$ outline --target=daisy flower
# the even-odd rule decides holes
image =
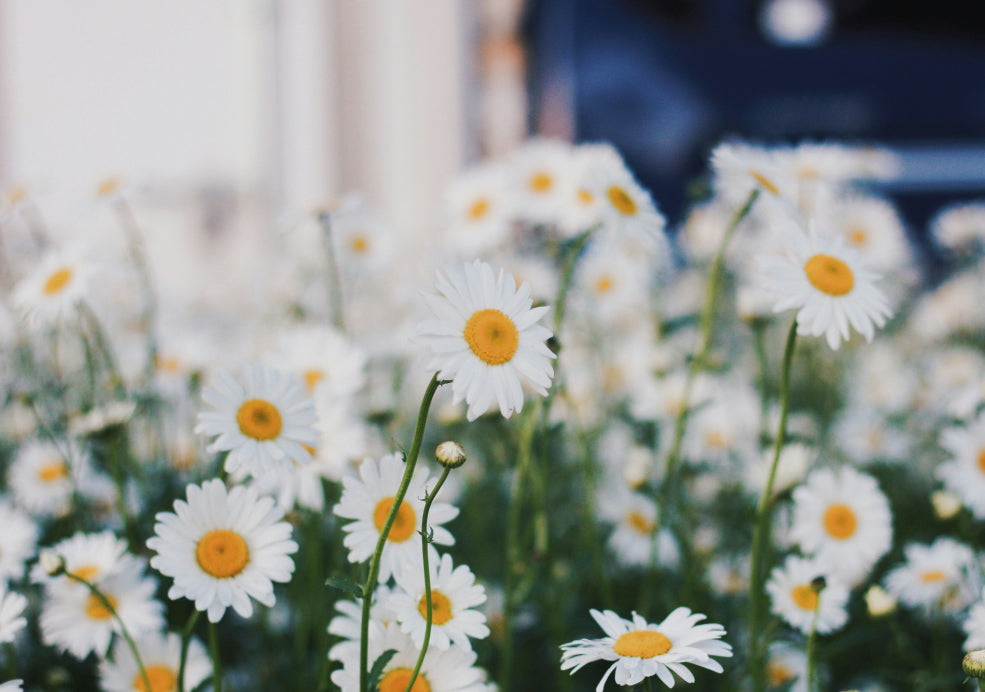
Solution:
[[[849,597],[849,587],[829,571],[822,569],[820,561],[790,555],[783,564],[774,568],[765,586],[766,591],[771,600],[771,611],[795,628],[806,634],[814,627],[819,634],[826,634],[841,628],[848,620],[847,606]],[[817,578],[825,578],[825,587],[818,592],[812,584]]]
[[[238,486],[228,491],[221,480],[215,479],[198,486],[193,484],[187,487],[187,501],[177,500],[174,505],[175,513],[163,512],[156,515],[155,536],[147,540],[147,546],[156,553],[149,564],[175,581],[168,593],[170,600],[185,597],[193,600],[198,611],[207,611],[210,622],[218,622],[230,605],[241,617],[249,617],[253,612],[250,597],[269,607],[275,604],[273,582],[288,582],[295,568],[291,556],[299,547],[291,538],[292,526],[281,520],[282,513],[270,497],[258,498],[255,489]]]
[[[181,650],[181,638],[175,633],[152,633],[136,640],[136,645],[153,692],[169,692],[177,689]],[[125,642],[118,640],[113,646],[111,659],[102,659],[99,664],[99,671],[102,687],[108,692],[145,692],[143,679],[137,662],[132,652]],[[194,690],[212,674],[212,663],[202,644],[193,638],[189,644],[185,666],[184,682],[186,690]]]
[[[395,233],[393,227],[359,195],[347,195],[342,201],[338,209],[331,211],[331,233],[340,269],[348,273],[373,275],[389,263],[395,252]]]
[[[653,562],[653,554],[656,549],[657,565],[667,568],[673,568],[679,563],[679,549],[671,531],[665,527],[655,539],[659,512],[656,502],[646,494],[632,491],[623,483],[615,482],[601,491],[597,505],[597,512],[600,518],[614,524],[614,529],[606,542],[620,564],[635,566],[650,566]]]
[[[623,619],[612,611],[589,610],[592,616],[607,636],[600,639],[581,639],[562,645],[561,670],[569,670],[573,674],[589,663],[600,660],[612,662],[597,686],[597,692],[601,692],[613,671],[618,685],[636,685],[655,674],[667,687],[674,687],[676,676],[691,684],[696,680],[686,664],[691,664],[717,672],[723,672],[723,666],[711,656],[732,657],[731,645],[719,640],[726,632],[722,626],[714,623],[697,624],[706,617],[701,614],[693,614],[688,608],[680,607],[671,612],[660,624],[651,624],[634,612],[630,620]]]
[[[338,661],[344,661],[354,657],[358,658],[361,642],[362,599],[352,601],[339,599],[334,606],[338,614],[329,622],[328,632],[343,639],[329,650],[328,659]],[[377,627],[386,628],[396,624],[396,614],[387,607],[392,591],[387,585],[378,584],[374,593],[370,613],[370,619]]]
[[[910,260],[910,249],[903,225],[894,206],[882,199],[858,196],[841,199],[833,208],[834,213],[831,222],[832,234],[839,236],[847,247],[857,251],[866,265],[880,272],[900,272]]]
[[[9,580],[19,580],[24,574],[26,561],[34,555],[39,532],[38,526],[24,513],[16,509],[5,499],[0,499],[0,526],[4,527],[0,535],[0,585]]]
[[[404,460],[399,454],[383,456],[378,463],[371,459],[363,460],[357,474],[351,471],[343,479],[342,497],[333,510],[334,514],[345,519],[355,520],[341,527],[347,534],[343,543],[349,550],[348,560],[354,564],[368,561],[373,554],[388,513],[392,507],[404,470]],[[415,471],[391,528],[380,561],[379,582],[385,583],[398,567],[406,563],[415,564],[420,558],[421,549],[419,540],[414,540],[420,527],[420,518],[424,508],[428,470],[419,466]],[[454,543],[452,535],[443,525],[458,515],[459,510],[446,502],[434,501],[429,512],[429,530],[433,530],[433,544],[450,545]],[[438,560],[436,551],[432,554],[434,560]]]
[[[945,428],[940,434],[940,445],[949,455],[951,459],[939,465],[936,470],[937,477],[943,481],[945,488],[957,494],[977,519],[985,519],[985,411],[967,426]]]
[[[945,207],[930,221],[930,228],[931,234],[940,245],[954,252],[963,253],[971,251],[980,251],[985,245],[985,201],[979,200]]]
[[[472,255],[479,254],[504,245],[512,234],[513,214],[508,184],[508,171],[505,165],[498,163],[486,163],[471,168],[458,177],[447,189],[444,204],[444,220],[447,230],[446,234],[450,243],[464,253]]]
[[[808,692],[806,676],[807,668],[806,655],[802,649],[783,642],[776,642],[770,646],[767,664],[767,679],[770,689],[781,688],[789,692]]]
[[[906,562],[889,572],[885,582],[888,592],[905,605],[928,609],[939,609],[947,613],[953,614],[965,609],[978,595],[968,582],[967,576],[970,570],[976,568],[974,553],[967,545],[946,537],[940,537],[929,545],[911,543],[904,547]]]
[[[4,587],[0,585],[0,643],[13,642],[18,632],[26,626],[27,622],[23,615],[28,603],[27,598],[21,594],[9,591]]]
[[[892,516],[888,501],[873,477],[859,472],[850,467],[836,469],[821,468],[812,472],[804,483],[793,491],[793,523],[790,535],[805,554],[812,555],[848,584],[853,585],[862,580],[871,568],[892,546]]]
[[[845,247],[840,238],[830,239],[816,233],[804,233],[792,225],[782,237],[786,252],[763,259],[761,282],[764,288],[777,296],[774,312],[797,309],[798,334],[817,336],[824,335],[830,348],[837,350],[841,341],[850,338],[849,325],[871,342],[875,326],[881,327],[892,313],[883,294],[875,285],[877,275],[867,269],[856,251]]]
[[[552,224],[557,222],[569,199],[568,177],[572,160],[572,147],[561,141],[545,139],[535,139],[529,141],[518,150],[510,163],[512,206],[520,217],[537,224]]]
[[[770,150],[742,143],[724,143],[717,146],[711,153],[710,163],[714,174],[714,186],[716,193],[730,205],[743,204],[754,190],[791,201],[796,199],[796,183],[791,171],[782,166],[776,154]]]
[[[965,651],[985,648],[985,602],[980,601],[972,606],[968,613],[966,618],[962,624],[962,628],[967,636],[963,647]]]
[[[132,566],[138,560],[135,556],[128,554],[126,541],[118,537],[111,531],[105,531],[97,534],[78,533],[57,543],[52,549],[64,562],[64,572],[90,583],[95,583]],[[48,584],[58,583],[67,585],[73,583],[68,577],[49,577],[39,564],[32,572],[32,577],[37,581]]]
[[[17,679],[9,681],[0,684],[0,692],[22,692],[23,688],[22,689],[23,681],[20,679]]]
[[[472,608],[485,602],[486,596],[483,586],[475,583],[475,576],[465,564],[454,567],[451,556],[444,554],[438,564],[429,561],[432,609],[432,626],[429,644],[445,651],[454,644],[466,650],[472,650],[470,637],[481,639],[489,636],[489,628],[485,625],[486,618],[483,613]],[[386,603],[386,607],[394,613],[402,631],[411,635],[416,646],[423,647],[426,624],[426,602],[423,566],[418,560],[418,564],[408,563],[396,572],[395,576],[398,589],[392,593]]]
[[[46,441],[34,440],[22,445],[8,470],[7,478],[16,503],[34,515],[62,515],[69,510],[73,492],[88,465],[88,458],[73,444],[66,443],[71,461],[65,458],[62,448]]]
[[[361,388],[365,381],[366,354],[349,342],[345,336],[329,326],[317,325],[306,325],[289,329],[281,335],[270,359],[271,363],[282,372],[293,374],[303,380],[308,395],[325,394],[334,399],[347,400]]]
[[[529,285],[523,284],[517,289],[512,275],[501,273],[496,278],[490,265],[477,260],[471,264],[447,267],[438,273],[437,288],[441,295],[426,295],[427,304],[436,319],[421,322],[418,332],[422,340],[430,346],[433,356],[427,367],[436,371],[440,379],[451,380],[455,403],[466,400],[468,421],[474,420],[497,402],[504,418],[522,410],[524,399],[520,376],[539,394],[545,396],[554,374],[550,360],[555,357],[545,344],[552,332],[536,322],[550,309],[546,306],[532,308]]]
[[[119,623],[100,598],[83,585],[74,583],[53,584],[44,603],[40,620],[43,641],[66,651],[83,660],[91,651],[102,657],[106,654],[113,634],[120,632]],[[156,587],[155,579],[141,576],[142,566],[134,561],[129,568],[99,581],[95,585],[104,596],[132,636],[137,637],[164,628],[163,605],[154,598]]]
[[[73,312],[85,296],[94,271],[93,266],[84,260],[78,250],[62,248],[50,252],[42,258],[38,266],[17,285],[13,292],[13,302],[30,326],[37,328],[54,324]]]
[[[273,468],[289,466],[291,462],[304,463],[310,461],[311,455],[307,448],[317,444],[316,413],[312,399],[306,395],[300,383],[277,371],[254,365],[243,373],[242,383],[223,371],[218,373],[216,384],[203,390],[203,400],[215,410],[200,412],[196,432],[216,438],[210,447],[210,451],[229,451],[224,466],[229,473],[243,466],[250,474],[257,475]]]

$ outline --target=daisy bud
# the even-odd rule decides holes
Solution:
[[[979,679],[985,678],[985,650],[979,649],[968,652],[965,656],[962,662],[963,671],[970,676]]]
[[[960,497],[954,493],[942,490],[932,493],[931,500],[937,518],[941,520],[947,520],[953,518],[960,510],[962,506],[962,502]]]
[[[811,580],[810,585],[811,588],[815,593],[819,594],[826,588],[827,584],[827,579],[823,576],[818,576]]]
[[[452,469],[457,468],[463,465],[467,458],[466,452],[462,446],[456,442],[452,441],[447,441],[438,445],[435,453],[437,461],[444,467]]]
[[[54,550],[50,549],[41,550],[39,557],[39,564],[46,574],[50,576],[58,576],[65,572],[65,561],[64,557]]]
[[[887,592],[881,587],[877,585],[872,585],[865,594],[865,601],[870,616],[875,617],[881,617],[889,614],[895,610],[898,602]]]

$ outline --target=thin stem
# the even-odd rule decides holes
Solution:
[[[144,301],[141,311],[141,321],[146,335],[147,362],[145,368],[145,376],[148,387],[153,381],[157,359],[156,319],[157,307],[156,295],[153,286],[144,240],[134,214],[126,200],[120,197],[113,204],[117,217],[126,237],[129,252],[144,293]]]
[[[445,466],[441,475],[434,489],[426,494],[421,525],[423,572],[424,570],[426,613],[426,624],[424,637],[420,653],[407,685],[405,692],[410,692],[417,678],[428,648],[432,626],[433,616],[433,611],[428,548],[430,542],[427,521],[430,508],[438,492],[450,473],[451,467]]]
[[[817,610],[816,608],[807,642],[806,649],[806,674],[807,692],[815,692],[817,689],[817,667],[816,654],[817,632],[816,626],[817,622]]]
[[[409,486],[419,454],[426,425],[428,412],[435,393],[440,385],[445,383],[435,374],[429,383],[421,403],[412,444],[405,462],[405,470],[380,533],[374,554],[371,560],[369,573],[363,588],[360,651],[360,692],[368,692],[368,637],[372,597],[379,574],[381,556],[393,523]]]
[[[769,547],[769,536],[773,489],[780,455],[785,442],[789,399],[789,381],[796,340],[797,322],[794,318],[789,330],[784,351],[780,387],[780,418],[769,475],[757,508],[757,517],[753,536],[749,583],[749,611],[748,615],[750,646],[750,658],[749,662],[754,692],[765,690],[765,643],[760,631],[762,622],[764,573],[766,552]]]
[[[572,283],[575,263],[597,226],[595,226],[575,238],[567,247],[567,251],[560,274],[561,281],[555,306],[553,330],[555,338],[560,338],[560,330],[563,323],[566,307],[566,299]]]
[[[185,671],[187,659],[187,654],[192,634],[201,612],[194,608],[182,633],[177,685],[177,692],[185,692],[184,681]]]
[[[69,579],[85,585],[91,593],[111,615],[120,627],[120,631],[132,653],[137,664],[143,683],[148,691],[152,688],[141,657],[134,640],[131,636],[113,604],[100,589],[88,581],[70,572],[65,571],[64,574]]]
[[[327,212],[318,213],[318,220],[322,230],[322,237],[326,261],[326,271],[328,286],[330,317],[332,324],[340,330],[344,328],[344,321],[341,278],[335,251],[335,247],[331,231],[331,214]]]
[[[221,692],[222,682],[221,683],[222,673],[222,669],[219,650],[217,623],[209,621],[209,628],[210,651],[213,664],[213,692]]]
[[[116,366],[116,361],[102,327],[97,317],[89,305],[83,301],[79,303],[78,310],[86,324],[98,350],[101,354],[115,394],[121,397],[126,394],[122,379]]]

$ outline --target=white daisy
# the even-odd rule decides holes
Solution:
[[[511,235],[513,222],[512,199],[508,190],[508,171],[505,165],[500,163],[485,163],[473,167],[461,174],[447,189],[444,202],[444,219],[448,241],[462,253],[473,256],[504,245]]]
[[[599,192],[596,185],[590,185],[599,166],[605,167],[607,163],[614,162],[618,166],[622,166],[622,160],[617,151],[610,144],[583,144],[575,147],[572,152],[570,169],[565,179],[564,201],[558,221],[560,234],[564,237],[572,238],[597,226],[602,223],[602,207],[606,200]]]
[[[177,683],[180,663],[181,639],[176,633],[151,633],[136,640],[136,645],[153,692],[168,692],[178,689]],[[146,692],[141,672],[130,648],[120,639],[113,646],[111,658],[100,660],[99,669],[101,685],[108,692]],[[212,674],[212,663],[202,644],[196,638],[189,641],[185,665],[184,690],[194,690]]]
[[[26,561],[34,555],[39,532],[38,526],[24,513],[16,509],[5,499],[0,499],[0,526],[4,527],[0,535],[0,586],[7,581],[20,579],[24,575]]]
[[[902,223],[894,206],[881,198],[853,196],[843,198],[831,208],[830,232],[840,237],[846,246],[858,252],[865,264],[878,272],[895,273],[905,268],[910,259],[911,250]]]
[[[803,480],[813,463],[817,457],[817,450],[810,446],[795,442],[785,444],[782,448],[775,473],[773,488],[774,496],[784,492]],[[761,495],[767,483],[774,456],[774,450],[768,449],[761,452],[756,460],[746,465],[744,478],[748,489],[757,496]]]
[[[85,296],[94,271],[92,265],[84,259],[76,249],[61,248],[50,252],[40,261],[39,265],[16,286],[13,293],[13,302],[30,326],[37,328],[54,324],[73,312]]]
[[[711,153],[710,163],[714,174],[714,187],[717,195],[724,199],[729,205],[738,205],[744,203],[755,189],[764,194],[782,198],[792,202],[796,199],[796,183],[791,170],[784,168],[773,151],[743,143],[724,143],[717,146]]]
[[[432,626],[429,645],[445,651],[454,644],[466,650],[472,650],[470,637],[481,639],[489,635],[485,614],[473,608],[485,602],[486,596],[483,586],[475,583],[475,576],[465,564],[454,567],[451,557],[445,553],[438,564],[429,561],[432,610]],[[419,560],[417,564],[405,563],[395,574],[398,589],[391,594],[385,605],[395,614],[402,631],[411,635],[416,646],[423,647],[426,624],[426,602],[423,566]]]
[[[624,484],[617,481],[604,487],[599,494],[597,513],[600,518],[614,524],[614,528],[608,539],[607,544],[620,564],[647,567],[654,564],[654,550],[656,550],[656,563],[658,567],[674,569],[680,559],[679,549],[671,531],[665,527],[659,531],[659,535],[655,537],[659,515],[657,504],[650,495],[632,491]]]
[[[334,604],[337,614],[329,623],[328,632],[342,639],[329,650],[328,655],[329,660],[342,661],[349,660],[354,656],[358,658],[361,642],[362,599],[352,601],[341,599]],[[386,606],[392,590],[384,584],[378,584],[374,593],[370,613],[370,621],[380,628],[396,627],[396,614]]]
[[[372,557],[404,472],[404,460],[399,454],[383,456],[378,463],[371,459],[363,460],[357,474],[351,471],[343,479],[343,494],[333,511],[339,517],[355,520],[341,527],[347,534],[343,543],[349,550],[348,560],[353,563],[365,562]],[[420,541],[418,537],[429,470],[418,466],[415,470],[404,499],[398,509],[380,560],[379,582],[385,583],[398,567],[406,563],[415,564],[421,553]],[[454,543],[452,535],[443,525],[458,515],[459,510],[446,502],[434,501],[429,512],[429,531],[433,530],[433,544],[450,545]],[[436,550],[432,555],[434,560],[438,560]]]
[[[384,268],[394,256],[396,249],[395,242],[396,234],[394,228],[373,208],[360,195],[348,195],[343,199],[339,208],[330,212],[331,232],[339,268],[349,274],[363,274],[372,276]]]
[[[533,223],[544,224],[556,224],[569,200],[569,189],[567,181],[572,161],[572,147],[562,141],[543,139],[535,139],[527,142],[514,155],[510,163],[512,205],[519,216]]]
[[[17,679],[9,681],[0,684],[0,692],[22,692],[23,688],[23,681],[20,679]]]
[[[616,683],[620,685],[636,685],[655,674],[667,687],[674,687],[676,676],[691,684],[696,680],[686,664],[691,664],[720,673],[724,669],[712,656],[732,657],[731,645],[719,640],[726,632],[722,626],[714,623],[697,624],[706,617],[700,614],[693,614],[688,608],[678,607],[659,624],[651,624],[634,612],[631,620],[627,620],[608,610],[601,612],[593,609],[589,612],[607,636],[601,639],[582,639],[561,645],[562,653],[561,670],[569,670],[573,674],[589,663],[600,660],[613,662],[601,679],[596,690],[601,692],[614,670]]]
[[[147,546],[157,554],[151,558],[151,566],[175,581],[167,595],[173,600],[183,597],[193,600],[198,610],[207,611],[210,622],[218,622],[230,605],[242,618],[252,615],[251,597],[269,607],[275,603],[273,582],[288,582],[295,568],[291,556],[299,547],[291,538],[292,526],[281,520],[282,513],[270,497],[258,498],[256,490],[239,486],[227,491],[222,481],[215,479],[198,486],[187,486],[187,502],[177,499],[174,512],[156,514],[155,536],[147,540]]]
[[[27,598],[19,593],[7,591],[6,587],[0,586],[0,644],[14,641],[18,632],[26,626],[27,621],[23,614],[28,604]]]
[[[814,626],[818,634],[826,634],[841,628],[848,620],[847,606],[849,597],[849,587],[828,570],[822,568],[820,561],[790,555],[782,565],[773,568],[765,588],[771,600],[771,611],[795,628],[808,635]],[[814,581],[822,577],[825,583],[823,590],[816,591]]]
[[[517,289],[512,275],[500,272],[497,279],[490,265],[477,261],[438,271],[437,289],[441,295],[426,295],[427,304],[436,319],[424,321],[417,329],[422,340],[430,346],[433,357],[427,366],[437,371],[440,379],[451,380],[455,403],[465,400],[468,406],[467,419],[473,420],[497,403],[505,418],[523,409],[524,397],[520,376],[540,395],[545,395],[554,373],[550,360],[555,357],[545,344],[552,332],[536,322],[550,309],[546,306],[533,308],[528,284],[523,284]]]
[[[940,435],[940,445],[948,454],[951,459],[940,464],[936,470],[937,477],[943,481],[945,487],[959,496],[977,519],[985,519],[985,411],[967,426],[945,428]]]
[[[200,412],[196,432],[216,437],[209,451],[229,451],[224,466],[230,473],[243,466],[254,476],[271,469],[310,461],[311,455],[305,445],[311,447],[318,443],[315,429],[316,411],[312,399],[306,395],[300,383],[277,371],[254,365],[243,373],[242,383],[224,371],[218,372],[216,384],[203,390],[203,400],[216,410]]]
[[[689,433],[685,440],[685,454],[690,461],[722,467],[731,460],[752,457],[758,450],[758,434],[760,422],[760,398],[754,388],[747,382],[738,378],[716,377],[710,384],[712,396],[706,405],[695,411],[688,424]]]
[[[791,539],[798,544],[804,553],[815,557],[833,573],[850,585],[860,582],[876,562],[890,549],[892,541],[892,516],[888,501],[873,477],[859,472],[849,466],[836,469],[822,468],[812,472],[804,483],[793,491],[794,506]]]
[[[874,461],[898,461],[906,458],[909,450],[907,434],[904,428],[892,424],[886,415],[875,409],[864,405],[853,405],[845,408],[837,415],[833,428],[833,437],[845,452],[849,459],[859,464],[868,464]]]
[[[930,545],[911,543],[904,547],[906,562],[887,574],[885,584],[889,593],[905,605],[927,609],[936,609],[952,614],[962,611],[979,595],[967,578],[970,569],[976,568],[974,554],[970,547],[947,537],[939,537]]]
[[[767,664],[767,680],[770,689],[783,689],[787,692],[808,692],[806,676],[807,668],[807,661],[805,652],[800,648],[784,642],[775,642],[770,646]]]
[[[133,566],[138,560],[135,556],[128,554],[126,541],[118,537],[111,531],[105,531],[97,534],[78,533],[57,543],[52,549],[64,562],[65,572],[90,583],[95,583]],[[32,577],[37,581],[47,584],[57,583],[66,585],[73,583],[67,576],[51,577],[46,574],[40,564],[32,572]]]
[[[341,333],[331,327],[323,325],[306,325],[289,329],[279,337],[270,361],[273,366],[282,372],[293,374],[302,380],[309,395],[326,394],[334,399],[347,400],[361,388],[365,381],[366,354],[354,345]]]
[[[113,633],[119,633],[119,624],[110,609],[83,584],[73,583],[52,585],[44,602],[40,622],[44,643],[58,647],[81,659],[91,652],[103,657],[108,650]],[[156,588],[155,580],[141,576],[142,565],[134,561],[129,568],[98,581],[95,585],[105,597],[132,636],[136,637],[159,630],[164,627],[163,604],[153,599]]]
[[[8,483],[13,493],[15,502],[33,515],[62,515],[69,511],[73,493],[88,465],[88,458],[76,445],[63,441],[61,446],[45,441],[33,440],[22,445],[8,471]]]
[[[823,334],[832,349],[837,349],[841,341],[850,338],[849,324],[870,342],[874,335],[874,326],[882,326],[892,313],[882,293],[875,285],[877,275],[867,269],[855,251],[845,247],[839,239],[829,239],[817,233],[803,233],[792,225],[782,236],[786,251],[763,259],[761,280],[763,287],[778,296],[773,312],[797,309],[798,334],[818,336]]]
[[[980,200],[946,207],[939,212],[931,221],[930,226],[931,235],[936,239],[938,243],[949,250],[962,253],[972,251],[980,251],[985,245],[985,202]]]
[[[985,602],[979,601],[972,606],[968,613],[966,618],[961,625],[967,636],[963,647],[964,651],[968,651],[985,648]]]

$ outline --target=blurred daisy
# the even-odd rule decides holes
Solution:
[[[127,553],[127,543],[109,530],[94,534],[78,533],[57,543],[52,549],[64,562],[65,572],[90,583],[95,583],[135,565],[137,558]],[[65,585],[75,583],[66,576],[49,577],[39,565],[31,574],[36,580],[49,584],[56,582]]]
[[[181,638],[175,633],[151,633],[136,640],[136,645],[153,692],[171,692],[178,689],[177,685],[181,653]],[[117,640],[113,647],[111,658],[100,660],[99,671],[102,688],[109,692],[146,692],[142,675],[132,652],[125,642]],[[184,682],[186,690],[194,690],[212,674],[212,663],[202,644],[197,639],[190,639],[185,665]]]
[[[845,407],[837,416],[833,428],[833,437],[845,452],[849,459],[859,464],[867,464],[877,461],[899,461],[907,457],[909,448],[907,434],[901,426],[893,425],[886,415],[870,407],[859,405]]]
[[[947,207],[943,209],[931,220],[930,227],[931,234],[940,245],[954,252],[963,253],[971,251],[980,251],[985,245],[985,201],[976,201]]]
[[[44,602],[40,621],[43,641],[64,650],[81,659],[92,652],[105,657],[113,634],[120,631],[118,622],[113,616],[113,610],[132,636],[137,637],[164,628],[163,605],[153,597],[157,587],[154,579],[142,577],[142,566],[135,562],[130,568],[100,580],[95,585],[114,609],[108,609],[101,599],[83,585],[76,583],[61,584],[48,590],[48,596]]]
[[[553,224],[557,222],[564,208],[570,199],[567,179],[572,161],[572,148],[564,142],[545,139],[535,139],[527,142],[515,154],[510,164],[512,203],[517,214],[532,223]]]
[[[605,232],[637,240],[650,258],[656,258],[655,265],[663,265],[669,248],[664,235],[665,220],[656,207],[650,195],[637,183],[621,158],[617,156],[598,156],[584,182],[585,189],[601,200],[598,211]]]
[[[964,651],[968,651],[985,648],[985,602],[980,601],[972,606],[962,624],[962,627],[967,636],[963,647]]]
[[[471,168],[458,177],[447,189],[444,204],[444,221],[446,225],[446,235],[450,243],[462,253],[473,256],[504,245],[512,233],[513,213],[508,185],[508,172],[504,164],[496,163],[486,163]]]
[[[224,467],[232,473],[243,465],[250,474],[257,475],[274,468],[287,466],[293,462],[306,463],[312,458],[308,448],[318,443],[314,426],[316,418],[314,403],[297,381],[277,371],[254,365],[243,373],[242,383],[224,371],[218,372],[216,383],[203,391],[203,400],[215,410],[200,412],[196,432],[216,438],[210,447],[210,451],[229,451]]]
[[[0,692],[22,692],[23,681],[19,679],[8,681],[0,684]]]
[[[0,526],[4,527],[0,535],[0,586],[11,580],[19,580],[24,574],[26,561],[34,555],[39,532],[38,526],[24,513],[16,509],[5,499],[0,499]]]
[[[767,664],[767,680],[770,689],[782,689],[788,692],[808,692],[806,676],[807,667],[806,655],[802,649],[783,642],[775,642],[770,646]]]
[[[40,262],[38,266],[15,287],[13,294],[13,302],[30,326],[36,328],[54,324],[74,311],[86,294],[94,269],[76,250],[63,248],[48,253]]]
[[[466,565],[454,566],[449,554],[443,554],[439,563],[429,562],[431,582],[432,622],[430,645],[444,651],[454,644],[466,650],[472,650],[470,638],[483,639],[489,635],[485,615],[474,607],[485,603],[486,595],[483,586],[475,583],[475,576]],[[402,631],[411,635],[416,646],[423,647],[427,612],[423,569],[423,564],[407,563],[395,573],[398,589],[391,594],[385,606],[395,614]]]
[[[872,197],[844,197],[833,207],[834,213],[830,220],[830,231],[841,239],[845,246],[857,252],[864,263],[878,272],[897,273],[905,268],[910,258],[910,249],[903,225],[894,206],[884,200]]]
[[[860,582],[874,564],[890,549],[892,541],[892,516],[888,501],[873,477],[859,472],[849,466],[836,469],[822,468],[812,472],[804,484],[793,490],[793,524],[791,530],[791,539],[798,544],[804,553],[816,557],[820,564],[828,566],[830,571],[850,585]]]
[[[441,295],[426,295],[427,304],[436,319],[423,321],[417,329],[422,341],[429,345],[433,356],[427,367],[437,371],[439,379],[451,380],[455,403],[465,400],[468,406],[467,417],[471,422],[497,402],[504,418],[522,410],[524,399],[521,377],[540,395],[545,396],[554,374],[550,361],[555,357],[545,344],[552,332],[536,322],[550,309],[546,306],[533,308],[528,285],[523,284],[517,289],[512,275],[501,273],[496,277],[489,265],[477,260],[473,263],[447,267],[438,273],[437,288]]]
[[[656,566],[673,569],[678,564],[680,556],[677,544],[670,529],[664,528],[659,531],[659,536],[655,536],[658,529],[658,508],[656,502],[648,495],[632,491],[624,484],[617,481],[607,486],[601,491],[597,505],[597,513],[600,518],[614,524],[614,528],[608,539],[607,544],[620,564],[647,567],[654,564],[653,555],[656,550]]]
[[[790,555],[783,564],[773,569],[767,582],[765,588],[771,600],[771,611],[795,628],[808,635],[814,626],[818,634],[826,634],[841,628],[848,620],[847,606],[849,597],[849,588],[839,579],[821,567],[820,561]],[[819,578],[825,579],[825,587],[818,592],[813,583]]]
[[[892,313],[882,293],[875,285],[876,275],[865,268],[855,251],[844,247],[839,239],[830,240],[816,233],[803,233],[792,226],[783,236],[785,252],[763,259],[762,286],[777,296],[774,312],[797,309],[798,334],[817,336],[824,334],[831,349],[837,349],[841,341],[849,338],[849,324],[870,342],[874,335],[874,326],[882,326]]]
[[[573,674],[589,663],[602,660],[612,663],[595,689],[601,692],[613,671],[618,685],[636,685],[655,674],[667,687],[673,687],[676,681],[675,676],[691,684],[696,680],[687,665],[695,665],[716,672],[723,672],[722,665],[711,656],[732,657],[731,645],[719,640],[726,632],[722,626],[714,623],[697,624],[706,617],[700,614],[693,614],[688,608],[678,607],[659,624],[651,624],[634,612],[630,620],[623,619],[612,611],[589,611],[607,636],[601,639],[581,639],[561,645],[562,653],[561,670],[569,670]]]
[[[354,656],[358,658],[361,642],[362,599],[352,601],[341,599],[335,603],[336,614],[329,623],[328,632],[343,639],[329,650],[328,655],[329,660],[342,661],[350,659]],[[386,606],[393,591],[387,585],[378,584],[374,593],[370,613],[370,621],[379,627],[388,628],[392,625],[396,628],[396,614]]]
[[[943,481],[945,488],[957,494],[977,519],[985,519],[985,411],[967,426],[945,428],[940,435],[940,445],[951,458],[937,466],[936,476]]]
[[[389,263],[395,252],[395,231],[389,223],[359,195],[348,195],[343,199],[339,208],[330,213],[331,233],[339,268],[349,273],[362,273],[371,275],[380,270]]]
[[[28,604],[27,598],[19,593],[11,592],[4,587],[0,585],[0,643],[6,643],[14,641],[18,632],[26,626],[27,622],[23,614]]]
[[[87,463],[87,457],[73,444],[66,443],[66,451],[71,455],[71,463],[64,455],[62,448],[49,442],[34,440],[21,445],[8,471],[8,483],[13,493],[15,502],[34,515],[62,515],[69,510],[73,493]]]
[[[306,392],[312,396],[323,394],[333,399],[347,400],[361,388],[365,381],[366,354],[354,345],[342,334],[331,327],[322,325],[305,325],[288,329],[279,338],[269,362],[281,372],[293,374],[304,382]]]
[[[622,161],[617,151],[609,144],[583,144],[575,147],[572,152],[570,172],[566,180],[565,200],[561,207],[559,222],[559,229],[564,237],[574,237],[592,229],[602,222],[602,206],[606,201],[597,184],[593,184],[593,180],[596,176],[596,171],[600,166],[604,169],[609,164],[622,165]]]
[[[600,239],[590,245],[579,260],[575,271],[573,299],[578,303],[579,312],[591,314],[594,318],[608,324],[624,321],[638,320],[640,315],[646,311],[653,282],[650,265],[621,251],[613,240]]]
[[[773,488],[774,496],[784,492],[803,480],[818,455],[817,450],[810,446],[797,442],[785,444],[781,451],[775,474]],[[756,495],[761,495],[765,488],[772,465],[774,452],[771,448],[758,453],[758,460],[745,466],[745,479],[748,489]]]
[[[221,480],[215,479],[200,485],[187,486],[187,501],[176,500],[174,513],[161,512],[156,515],[155,536],[147,540],[147,546],[156,553],[149,564],[161,573],[175,580],[167,596],[173,600],[183,597],[193,600],[198,611],[207,611],[210,622],[218,622],[230,605],[241,617],[249,617],[253,612],[250,597],[269,607],[275,604],[273,582],[288,582],[295,568],[291,556],[299,547],[291,538],[292,526],[281,520],[282,514],[270,497],[258,498],[255,489],[240,486],[227,490]]]
[[[686,438],[685,454],[694,463],[705,463],[715,466],[724,466],[731,460],[748,458],[758,453],[758,434],[760,422],[760,405],[759,396],[752,386],[739,378],[717,377],[710,384],[713,394],[707,404],[694,412],[689,427],[689,434]]]
[[[774,153],[770,150],[741,143],[724,143],[719,145],[712,151],[710,162],[714,175],[714,187],[717,195],[721,196],[729,205],[743,204],[755,190],[791,201],[795,200],[795,181],[788,170],[784,170]]]
[[[969,570],[976,569],[974,553],[968,546],[946,537],[939,537],[930,545],[911,543],[904,547],[906,562],[889,572],[885,582],[888,592],[902,603],[909,606],[937,610],[952,614],[962,611],[979,595],[978,590],[972,588],[967,577]]]
[[[404,472],[404,459],[396,453],[382,457],[379,462],[369,459],[362,461],[357,474],[351,472],[344,477],[342,497],[333,510],[334,514],[345,519],[355,520],[341,527],[347,534],[343,543],[349,550],[348,560],[353,563],[365,562],[372,557]],[[384,583],[402,564],[417,564],[421,553],[420,539],[414,540],[420,527],[420,519],[424,506],[428,470],[419,466],[415,471],[391,527],[380,561],[379,582]],[[450,545],[454,543],[453,535],[442,525],[459,515],[459,510],[446,502],[434,501],[429,512],[429,530],[433,530],[433,544]],[[433,560],[438,560],[436,550],[432,555]]]

